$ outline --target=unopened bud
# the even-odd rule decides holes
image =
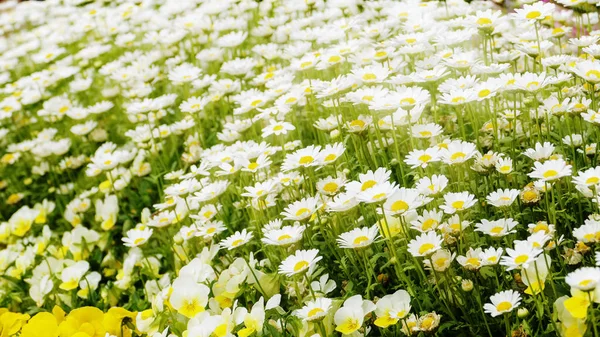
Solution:
[[[473,283],[472,281],[468,279],[464,279],[463,281],[462,279],[461,286],[462,290],[466,292],[469,292],[473,290]]]
[[[335,139],[339,137],[340,135],[340,133],[338,129],[333,129],[330,133],[330,137],[333,139]]]
[[[174,243],[178,244],[182,244],[183,243],[183,239],[179,233],[176,233],[173,239]]]
[[[528,316],[529,314],[529,313],[528,309],[524,308],[519,308],[517,312],[519,318],[524,318]]]

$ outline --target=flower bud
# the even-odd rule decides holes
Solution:
[[[462,290],[466,292],[469,292],[473,290],[473,283],[472,281],[468,279],[464,279],[463,281],[462,279],[461,286]]]
[[[529,313],[528,309],[524,308],[519,308],[517,312],[519,318],[524,318],[528,316],[529,314]]]
[[[183,243],[183,239],[179,233],[176,233],[173,239],[174,243],[178,244],[179,245]]]
[[[108,137],[108,135],[107,131],[101,128],[95,128],[89,135],[89,139],[95,142],[101,142],[105,141]]]
[[[340,133],[338,129],[333,129],[330,133],[330,137],[333,139],[335,139],[339,137],[340,135]]]

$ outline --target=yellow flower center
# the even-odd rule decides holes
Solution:
[[[387,52],[383,51],[379,51],[375,53],[375,57],[378,58],[385,57],[387,56]]]
[[[533,232],[543,231],[545,232],[549,232],[549,229],[547,225],[542,223],[538,223],[533,229]]]
[[[308,312],[307,316],[310,318],[320,313],[324,312],[324,310],[320,308],[313,308]]]
[[[526,262],[529,258],[529,256],[525,254],[524,254],[516,257],[514,261],[518,264],[522,264]]]
[[[391,204],[391,210],[394,212],[406,212],[409,208],[409,204],[402,200],[398,200]]]
[[[537,199],[538,195],[535,191],[531,190],[528,190],[523,193],[523,199],[526,201],[530,202]]]
[[[452,154],[450,158],[453,161],[462,159],[466,157],[466,154],[462,152],[457,152],[453,154]]]
[[[504,229],[504,227],[500,226],[497,226],[493,227],[490,231],[491,233],[496,234],[500,234]]]
[[[448,260],[448,258],[443,257],[441,258],[436,259],[434,263],[437,265],[435,266],[441,267],[445,266]]]
[[[477,25],[481,26],[488,25],[492,24],[492,20],[488,18],[479,18],[476,22]]]
[[[427,154],[425,154],[421,155],[418,159],[420,161],[424,163],[425,163],[431,160],[432,158],[431,156]]]
[[[375,96],[368,95],[366,95],[362,97],[362,100],[365,101],[372,101],[374,97]]]
[[[429,316],[428,316],[420,322],[420,325],[421,329],[426,330],[424,331],[430,330],[435,322],[433,317]]]
[[[422,223],[422,229],[424,230],[428,230],[432,228],[434,226],[438,224],[438,221],[434,219],[430,218],[426,220]]]
[[[529,13],[526,16],[527,19],[536,19],[541,16],[541,12],[539,11],[533,11]]]
[[[300,261],[295,264],[293,270],[295,271],[293,272],[298,272],[308,267],[309,265],[309,263],[308,262],[303,260],[304,261]]]
[[[361,190],[364,191],[371,188],[376,185],[376,181],[374,180],[368,180],[362,184]]]
[[[554,177],[558,175],[558,172],[555,170],[554,170],[550,169],[552,170],[547,170],[547,171],[543,173],[543,177],[546,178],[550,178]]]
[[[586,180],[586,184],[597,184],[600,180],[600,178],[596,177],[591,177]]]
[[[462,209],[464,206],[465,202],[461,200],[457,201],[456,201],[451,204],[452,207],[458,210]]]
[[[284,234],[280,236],[276,239],[279,241],[283,241],[288,240],[292,238],[291,236],[287,234]]]
[[[314,160],[315,159],[311,156],[302,156],[299,161],[300,164],[302,165],[306,165],[312,163]]]
[[[340,61],[341,59],[341,57],[337,55],[335,55],[330,57],[329,56],[328,62],[331,63],[336,63]]]
[[[478,258],[472,257],[468,259],[467,259],[466,263],[476,267],[480,266],[480,260]]]
[[[418,251],[420,255],[421,254],[422,255],[429,251],[435,247],[432,243],[424,243],[426,244],[422,244]]]
[[[512,308],[512,304],[511,303],[507,301],[502,301],[504,302],[500,302],[496,307],[497,310],[503,312],[503,311],[507,311],[511,309]]]
[[[379,200],[385,198],[386,194],[387,193],[379,193],[375,195],[372,198],[372,200]]]
[[[307,213],[310,213],[310,210],[307,208],[299,208],[301,209],[297,210],[296,215],[298,217],[300,217]]]
[[[355,238],[353,242],[354,245],[359,245],[363,243],[364,242],[369,241],[369,238],[366,236],[360,236],[356,238]]]
[[[338,189],[338,184],[334,182],[328,182],[323,186],[323,190],[329,193],[335,193]]]
[[[350,122],[350,126],[360,128],[364,128],[364,127],[366,123],[363,121],[358,119]]]
[[[407,97],[400,100],[400,104],[403,105],[413,105],[417,102],[416,101],[415,99],[411,97]]]
[[[596,70],[593,69],[586,72],[586,77],[590,77],[595,79],[599,79],[600,77],[600,71]]]
[[[367,73],[362,76],[362,79],[365,81],[373,81],[377,79],[377,76],[375,74],[371,73]]]

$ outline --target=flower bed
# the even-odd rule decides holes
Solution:
[[[164,0],[116,1],[57,0],[3,5],[0,14],[0,192],[0,337],[261,336],[598,336],[600,209],[599,125],[600,39],[596,1],[531,2],[503,10],[492,2],[432,1],[228,1]]]

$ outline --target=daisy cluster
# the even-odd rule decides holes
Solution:
[[[600,23],[595,0],[517,1],[505,7],[491,1],[231,0],[50,0],[43,2],[3,2],[0,11],[0,337],[148,337],[313,336],[600,336],[600,194]]]

